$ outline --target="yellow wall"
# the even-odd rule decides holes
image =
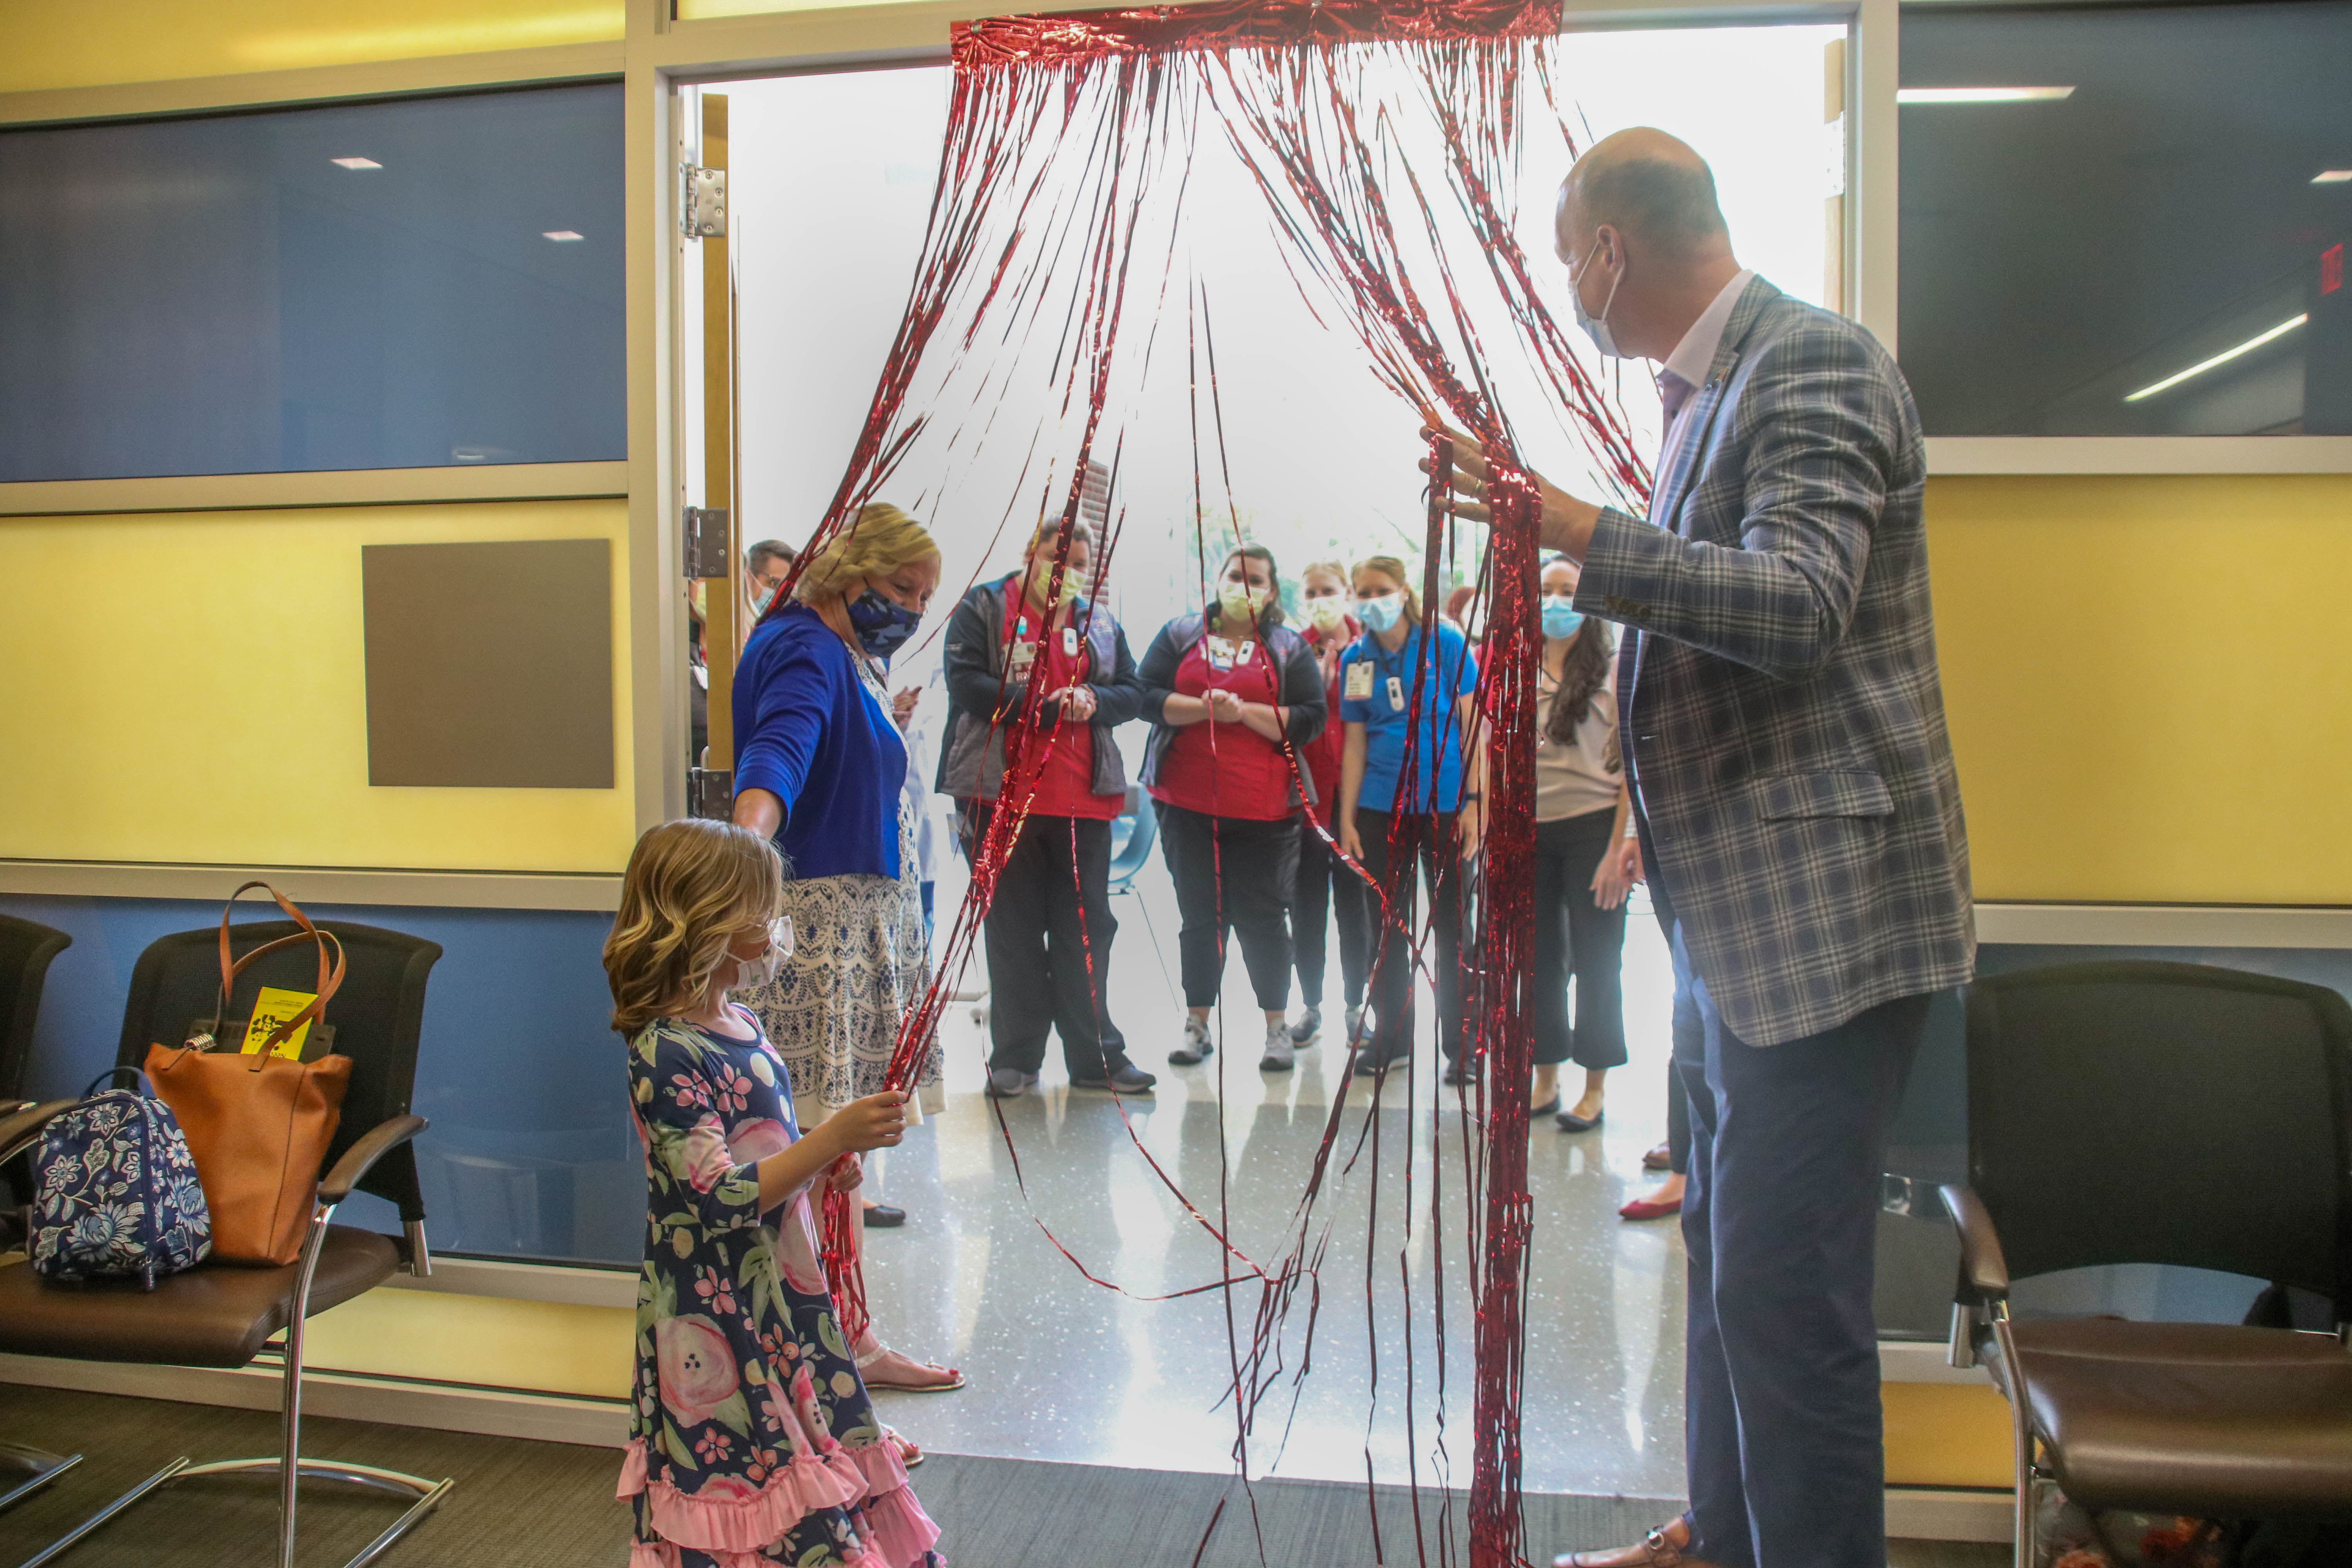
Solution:
[[[0,92],[72,88],[551,46],[621,38],[625,30],[625,0],[0,0]]]
[[[625,502],[583,500],[0,520],[0,668],[13,672],[0,700],[0,858],[491,870],[617,872],[633,843]],[[360,547],[368,543],[588,538],[612,541],[616,781],[609,790],[372,788],[367,776]]]
[[[630,1309],[513,1300],[421,1290],[384,1289],[369,1292],[308,1321],[305,1343],[305,1364],[320,1369],[614,1399],[626,1399],[634,1378],[635,1314]]]
[[[2342,816],[2352,767],[2352,476],[1945,478],[1930,481],[1927,511],[1941,661],[1980,900],[2352,905],[2352,839]]]
[[[1890,1383],[1882,1385],[1887,1485],[1896,1487],[1966,1487],[2011,1490],[2013,1475],[2013,1444],[2009,1409],[2000,1394],[1988,1384]]]

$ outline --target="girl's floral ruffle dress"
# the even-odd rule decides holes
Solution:
[[[836,1320],[818,1255],[809,1188],[761,1216],[755,1163],[798,1138],[782,1066],[762,1036],[740,1041],[665,1018],[632,1040],[629,1065],[634,1113],[646,1150],[650,1208],[638,1301],[633,1426],[618,1488],[635,1513],[630,1568],[944,1568],[931,1549],[940,1533],[916,1500],[898,1454],[872,1409]]]

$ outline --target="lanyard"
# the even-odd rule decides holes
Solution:
[[[1398,673],[1400,659],[1403,668],[1410,670],[1422,662],[1423,642],[1428,639],[1425,626],[1415,626],[1392,656],[1378,640],[1375,635],[1367,633],[1364,639],[1384,683],[1395,680],[1405,694],[1405,700],[1398,703],[1395,711],[1409,711],[1413,682],[1402,679]],[[1434,679],[1443,679],[1443,643],[1435,643],[1438,652],[1436,662],[1441,668],[1429,672]]]

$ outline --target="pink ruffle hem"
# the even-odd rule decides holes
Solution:
[[[683,1568],[679,1546],[670,1542],[633,1542],[628,1568]],[[719,1568],[782,1568],[779,1560],[752,1552],[721,1552],[710,1554]],[[873,1553],[854,1548],[851,1553],[840,1560],[845,1568],[891,1568]]]
[[[679,1568],[678,1547],[708,1552],[724,1568],[774,1568],[773,1560],[759,1556],[761,1548],[785,1535],[811,1512],[863,1502],[871,1551],[854,1550],[843,1560],[847,1568],[918,1568],[940,1534],[908,1489],[906,1468],[894,1445],[887,1440],[854,1448],[835,1444],[824,1455],[798,1454],[746,1496],[720,1498],[686,1494],[663,1477],[649,1477],[644,1439],[627,1444],[615,1496],[624,1500],[646,1493],[648,1522],[661,1541],[633,1543],[630,1568]]]

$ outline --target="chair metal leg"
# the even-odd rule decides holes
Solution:
[[[448,1479],[436,1480],[357,1463],[316,1459],[301,1459],[297,1473],[302,1479],[344,1482],[414,1500],[410,1508],[344,1567],[363,1568],[436,1509],[455,1483]],[[283,1474],[282,1456],[222,1461],[190,1467],[182,1472],[181,1479],[242,1474]]]
[[[307,1240],[286,1335],[281,1406],[283,1447],[279,1456],[192,1465],[186,1458],[177,1458],[19,1567],[40,1568],[154,1489],[175,1479],[269,1473],[278,1476],[280,1488],[277,1568],[293,1568],[299,1480],[304,1478],[346,1482],[415,1500],[409,1508],[344,1567],[365,1568],[436,1509],[454,1484],[451,1479],[433,1480],[372,1466],[301,1458],[299,1453],[301,1383],[304,1329],[310,1284],[333,1207],[319,1208]]]
[[[82,1455],[61,1456],[25,1446],[0,1441],[0,1510],[4,1510],[45,1486],[82,1459]]]
[[[334,1205],[320,1205],[315,1209],[286,1330],[282,1383],[282,1436],[279,1460],[280,1499],[278,1568],[293,1568],[300,1463],[299,1439],[302,1361],[309,1290],[318,1254],[322,1247]]]
[[[2013,1504],[2013,1563],[2016,1568],[2037,1568],[2039,1559],[2035,1485],[2037,1473],[2036,1447],[2021,1361],[2017,1352],[2006,1302],[1998,1300],[1991,1305],[1990,1316],[1996,1344],[2001,1357],[2006,1393],[2011,1411],[2015,1486]]]
[[[348,1568],[365,1568],[438,1507],[455,1482],[446,1479],[438,1481],[370,1466],[328,1460],[306,1459],[299,1462],[299,1475],[308,1479],[346,1482],[414,1500],[410,1507],[344,1566]],[[152,1490],[168,1481],[228,1475],[278,1475],[283,1471],[282,1456],[193,1465],[184,1457],[152,1475],[22,1565],[30,1568],[47,1563]]]
[[[53,1560],[151,1491],[177,1476],[188,1467],[189,1460],[184,1457],[173,1461],[78,1525],[69,1532],[25,1562],[19,1568],[38,1568]]]

